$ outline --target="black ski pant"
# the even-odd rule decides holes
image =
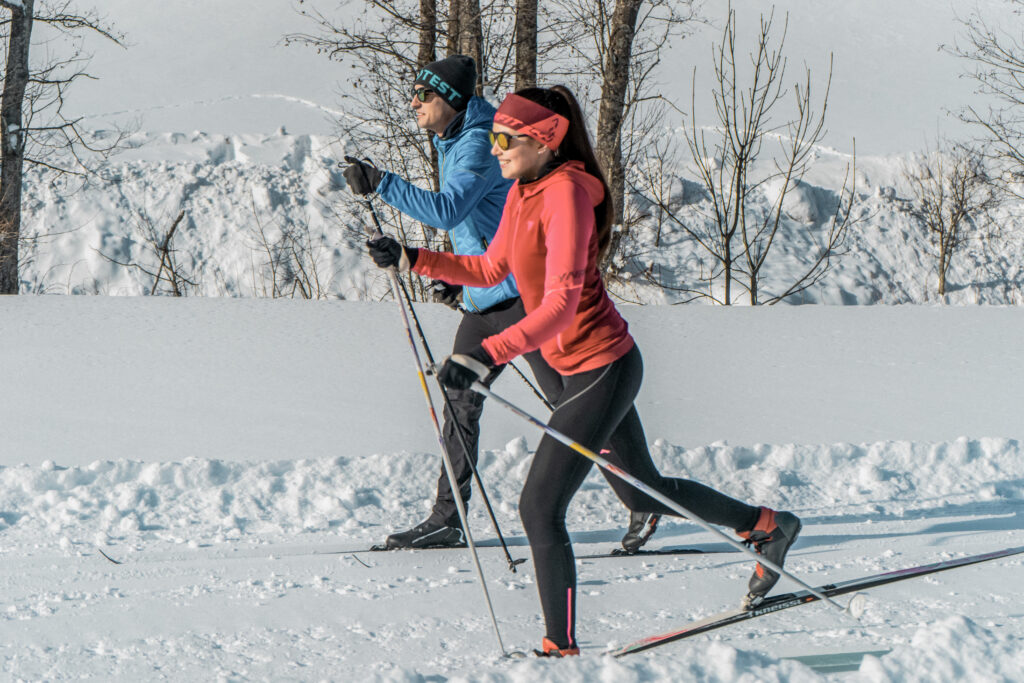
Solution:
[[[610,462],[709,522],[742,531],[753,528],[759,515],[759,508],[737,501],[702,484],[686,479],[664,477],[656,468],[650,455],[640,419],[633,403],[641,384],[643,368],[640,351],[635,347],[624,356],[603,368],[562,377],[563,386],[548,425],[596,453],[607,446],[610,451],[603,454]],[[533,556],[537,584],[546,626],[546,637],[562,648],[575,647],[576,581],[575,561],[565,522],[566,509],[593,465],[592,461],[545,434],[538,447],[520,497],[520,514]],[[679,516],[675,512],[617,477],[601,470],[606,479],[622,502],[633,511]]]
[[[447,389],[451,410],[446,405],[444,410],[443,441],[451,460],[463,501],[468,502],[471,495],[472,473],[468,460],[475,466],[478,454],[479,424],[485,397],[472,390],[457,390]],[[526,315],[521,299],[516,297],[479,312],[465,312],[456,332],[452,353],[467,353],[478,347],[484,339],[500,332],[521,320]],[[430,517],[430,521],[457,527],[461,526],[449,481],[442,463],[434,506]],[[539,350],[524,355],[541,390],[550,402],[561,390],[561,377],[542,357]],[[504,369],[504,365],[495,368],[482,383],[489,387]],[[466,448],[456,432],[461,429]]]

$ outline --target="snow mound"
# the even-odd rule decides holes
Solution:
[[[906,682],[952,683],[966,680],[1009,681],[1019,680],[1024,667],[1024,641],[1011,635],[1000,637],[966,617],[956,616],[920,629],[914,635],[910,644],[897,647],[889,654],[880,658],[868,656],[862,662],[857,679],[873,683]]]
[[[635,656],[622,659],[583,657],[564,660],[546,660],[532,659],[514,664],[507,672],[490,672],[468,677],[453,677],[450,681],[461,683],[472,681],[484,683],[553,683],[595,681],[610,683],[639,683],[647,681],[685,680],[706,683],[800,683],[824,680],[802,664],[790,661],[781,661],[756,653],[740,650],[718,642],[711,642],[705,647],[680,649],[670,653],[659,653],[655,656]]]
[[[125,147],[82,184],[57,180],[45,169],[33,168],[26,173],[23,226],[26,239],[21,291],[31,293],[149,295],[159,262],[153,244],[161,242],[177,215],[185,212],[172,244],[178,270],[190,281],[189,295],[247,297],[296,296],[290,269],[313,274],[315,296],[373,301],[386,292],[376,270],[363,253],[363,206],[347,190],[338,162],[352,151],[345,141],[324,136],[288,134],[283,128],[272,134],[134,133]],[[945,298],[936,296],[936,246],[908,211],[908,189],[900,187],[901,156],[871,158],[858,165],[857,201],[847,244],[826,279],[786,302],[838,304],[911,303],[1020,303],[1024,272],[1017,256],[1024,245],[1015,204],[999,212],[1000,235],[971,237],[952,259]],[[645,218],[634,229],[622,252],[628,264],[620,281],[610,285],[614,294],[629,302],[676,303],[692,296],[672,288],[708,290],[702,278],[713,266],[711,257],[687,232],[709,230],[715,207],[692,178],[676,177],[669,184],[678,224],[642,200],[636,200]],[[783,219],[762,274],[761,301],[786,290],[817,256],[839,201],[848,159],[821,151],[822,165],[787,190],[783,203]],[[755,189],[751,222],[772,215],[784,182],[777,178]],[[297,251],[303,262],[271,268],[273,260]],[[92,133],[100,143],[113,135],[106,130]],[[734,303],[745,304],[745,297],[737,294]],[[378,211],[386,223],[389,212]]]
[[[149,542],[204,544],[243,539],[257,544],[333,531],[351,537],[371,539],[380,536],[379,521],[386,519],[397,528],[417,522],[426,511],[409,503],[424,500],[423,485],[436,477],[437,457],[423,452],[250,463],[193,458],[178,462],[98,461],[83,467],[65,467],[53,463],[0,467],[0,531],[37,537],[36,547],[81,550],[92,545]],[[745,500],[780,507],[830,514],[829,521],[895,518],[913,511],[960,504],[984,505],[986,501],[1024,501],[1024,461],[1017,441],[999,439],[961,440],[951,443],[927,444],[900,442],[859,445],[731,447],[719,444],[688,450],[658,441],[654,454],[664,474],[690,477]],[[524,440],[516,438],[503,450],[482,452],[480,470],[501,523],[518,532],[518,495],[530,461]],[[587,479],[569,511],[569,530],[599,523],[620,524],[621,507],[596,469]],[[491,529],[480,506],[473,506],[473,522],[477,529]]]

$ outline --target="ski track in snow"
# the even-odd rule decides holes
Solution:
[[[130,115],[137,115],[149,112],[171,109],[193,108],[228,102],[243,102],[247,100],[279,100],[283,102],[291,103],[322,112],[336,118],[344,118],[350,115],[346,112],[305,98],[284,94],[272,93],[255,93],[246,95],[235,95],[209,99],[168,103],[144,107],[90,114],[80,117],[84,120],[100,119]]]

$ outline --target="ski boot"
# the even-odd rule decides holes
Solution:
[[[649,513],[631,511],[629,527],[621,542],[623,548],[627,554],[632,554],[638,551],[653,535],[660,519],[660,515]]]
[[[580,651],[578,647],[560,648],[552,641],[545,637],[542,641],[542,650],[533,650],[536,657],[549,657],[560,658],[570,656],[580,656]]]
[[[452,526],[429,519],[408,530],[389,535],[384,542],[387,549],[457,548],[466,547],[466,542],[463,530],[457,526]]]
[[[799,518],[789,512],[778,512],[761,506],[759,518],[753,529],[738,533],[748,545],[752,545],[755,551],[778,566],[782,566],[788,551],[799,534],[802,526]],[[748,585],[748,592],[743,602],[743,608],[749,610],[760,604],[779,579],[778,573],[758,563]]]

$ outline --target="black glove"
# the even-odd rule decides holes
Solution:
[[[377,266],[383,268],[397,267],[401,271],[407,271],[411,269],[418,257],[418,249],[405,247],[389,236],[383,235],[366,242],[371,257]]]
[[[453,309],[457,309],[459,304],[462,285],[455,285],[439,280],[433,280],[429,286],[433,302],[437,303],[441,303]]]
[[[447,357],[438,373],[438,379],[446,387],[457,390],[469,389],[474,382],[484,380],[490,373],[494,365],[493,360],[482,345],[467,354],[454,354]]]
[[[383,173],[372,164],[368,159],[362,161],[346,155],[345,160],[350,163],[343,173],[349,187],[355,194],[364,195],[375,192],[383,177]]]

